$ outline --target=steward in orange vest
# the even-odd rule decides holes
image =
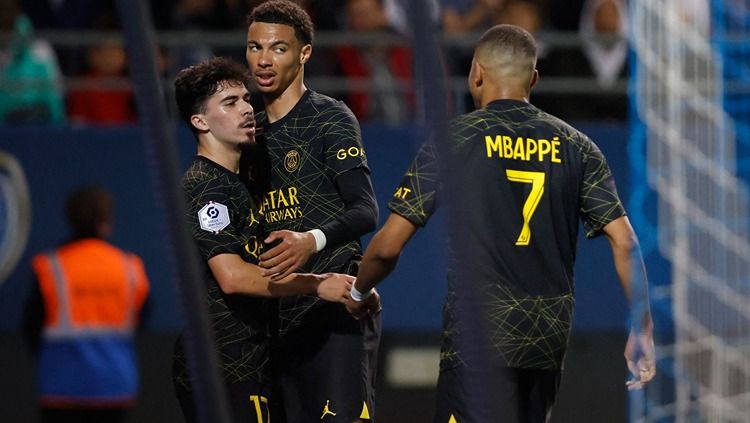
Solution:
[[[55,416],[75,414],[81,417],[105,413],[110,421],[123,417],[112,413],[124,414],[124,410],[134,404],[138,389],[138,369],[134,335],[140,312],[148,292],[148,282],[141,259],[134,254],[126,253],[103,240],[111,231],[112,198],[107,192],[99,188],[84,188],[72,194],[67,201],[67,214],[75,233],[74,240],[51,252],[37,255],[32,260],[44,312],[39,349],[38,372],[38,388],[44,421],[61,421]]]

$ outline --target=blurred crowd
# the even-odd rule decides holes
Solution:
[[[99,39],[81,46],[59,45],[34,35],[37,30],[88,30],[117,31],[119,24],[114,0],[0,0],[0,123],[59,123],[105,125],[134,123],[137,119],[132,89],[127,81],[127,59],[120,39]],[[547,77],[588,78],[602,90],[572,95],[539,95],[531,101],[566,119],[625,119],[628,102],[624,94],[611,88],[626,72],[627,42],[624,38],[627,26],[627,6],[624,0],[431,0],[431,12],[428,18],[449,39],[474,36],[495,24],[508,23],[519,25],[536,34],[564,32],[580,35],[580,43],[566,47],[549,45],[541,35],[539,69],[542,81]],[[374,43],[365,47],[358,44],[347,45],[346,36],[334,45],[318,46],[307,71],[308,77],[341,77],[350,82],[338,93],[328,93],[345,101],[360,120],[397,124],[412,120],[415,112],[413,55],[417,52],[408,42],[410,28],[401,0],[300,0],[313,18],[318,32],[341,31],[365,34],[391,34],[404,38],[404,43]],[[150,7],[155,26],[159,31],[240,31],[245,29],[245,15],[259,0],[151,0]],[[238,38],[236,48],[197,43],[178,50],[161,48],[157,54],[163,77],[169,78],[177,69],[215,55],[228,55],[244,61],[243,40]],[[468,72],[472,50],[464,45],[450,44],[444,50],[445,67],[449,75],[463,78]]]

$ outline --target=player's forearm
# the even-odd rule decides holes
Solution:
[[[244,261],[236,254],[222,254],[209,259],[209,266],[220,288],[225,294],[234,295],[243,295],[267,297],[274,297],[315,293],[321,280],[319,276],[307,274],[292,274],[278,281],[272,281],[267,277],[262,276],[260,267]]]
[[[267,285],[267,292],[269,297],[277,297],[310,294],[316,294],[318,287],[324,278],[320,275],[310,274],[294,273],[278,281],[269,281]]]
[[[390,256],[386,256],[373,253],[369,253],[369,248],[360,265],[354,287],[360,292],[367,292],[374,288],[394,270],[398,262],[400,255]]]
[[[357,275],[357,279],[354,286],[359,292],[367,292],[388,276],[393,271],[397,264],[401,253],[417,229],[415,225],[405,218],[393,212],[381,229],[375,234],[366,250]]]
[[[611,240],[616,272],[630,304],[633,328],[643,330],[652,328],[649,301],[647,276],[639,244],[636,236],[634,232],[629,236],[616,241]]]
[[[320,281],[318,276],[310,274],[292,274],[281,280],[272,282],[269,278],[253,273],[238,274],[232,279],[219,282],[223,292],[227,294],[235,294],[265,297],[277,297],[310,294],[315,294]]]

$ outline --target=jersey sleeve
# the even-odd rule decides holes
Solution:
[[[219,179],[212,178],[187,186],[185,189],[188,202],[187,220],[193,237],[196,242],[203,259],[207,260],[217,255],[226,253],[242,255],[244,244],[240,229],[242,223],[242,219],[233,201],[229,187],[221,183]]]
[[[580,193],[580,215],[582,219],[587,237],[592,238],[601,234],[605,225],[626,214],[623,206],[618,196],[614,179],[610,169],[604,156],[597,146],[590,140],[586,139],[586,147],[583,152],[583,181]]]
[[[419,227],[423,227],[433,213],[437,205],[437,193],[439,188],[437,159],[435,147],[433,141],[427,141],[419,150],[389,202],[388,207],[392,212],[400,215]]]
[[[321,117],[324,143],[324,156],[329,176],[333,179],[345,172],[357,168],[363,168],[369,171],[362,140],[360,126],[352,112],[344,104],[339,104],[334,107],[330,107]]]

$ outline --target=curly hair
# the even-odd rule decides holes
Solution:
[[[192,115],[206,112],[206,100],[218,91],[224,85],[250,87],[249,75],[244,67],[231,59],[220,57],[215,57],[181,70],[177,75],[174,84],[176,100],[181,119],[186,122],[189,128],[196,134],[196,130],[190,122]]]
[[[257,22],[272,24],[281,24],[293,27],[295,31],[296,38],[304,45],[313,43],[314,29],[312,21],[308,13],[300,5],[288,0],[270,0],[262,3],[254,8],[247,17],[247,26],[249,27],[252,23]]]

